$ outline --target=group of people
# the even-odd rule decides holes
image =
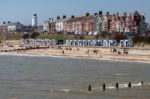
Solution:
[[[118,53],[119,55],[122,54],[120,50],[118,48],[118,50],[115,48],[114,47],[111,51],[114,53]],[[123,54],[128,54],[127,48],[124,48],[123,50]]]

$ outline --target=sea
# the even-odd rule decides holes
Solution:
[[[24,55],[26,56],[18,55],[6,55],[0,54],[0,99],[150,99],[150,63],[139,62],[110,60],[94,59],[63,57],[55,57],[49,56],[51,57],[41,56],[34,56],[30,55],[30,56]],[[118,81],[119,87],[120,88],[116,88],[115,85]],[[128,88],[128,83],[131,82],[131,88]],[[87,91],[90,84],[91,86],[91,91]],[[102,85],[105,84],[106,88],[104,91]],[[141,81],[145,82],[142,85]]]

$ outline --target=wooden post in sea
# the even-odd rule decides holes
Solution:
[[[131,82],[128,83],[128,88],[131,88],[132,86]]]
[[[102,88],[104,92],[106,88],[106,87],[105,83],[103,83]]]
[[[88,87],[88,91],[92,91],[92,86],[90,84]]]
[[[115,86],[117,90],[119,87],[119,83],[117,82]]]

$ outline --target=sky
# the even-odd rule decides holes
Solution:
[[[86,12],[93,14],[100,11],[103,11],[104,15],[108,10],[108,12],[113,13],[117,13],[117,12],[121,13],[126,12],[131,13],[129,12],[139,11],[140,13],[144,13],[146,17],[146,21],[149,22],[150,22],[150,0],[0,0],[0,24],[4,21],[9,21],[14,22],[18,21],[22,23],[23,24],[27,25],[31,24],[31,19],[34,12],[36,12],[38,16],[38,23],[42,25],[44,21],[48,19],[49,17],[53,17],[56,18],[57,16],[61,16],[65,15],[69,17],[69,16],[73,15],[77,16],[81,16],[85,15]]]

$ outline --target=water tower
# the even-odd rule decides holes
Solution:
[[[33,27],[37,27],[38,25],[37,14],[35,12],[32,17],[32,25]]]

